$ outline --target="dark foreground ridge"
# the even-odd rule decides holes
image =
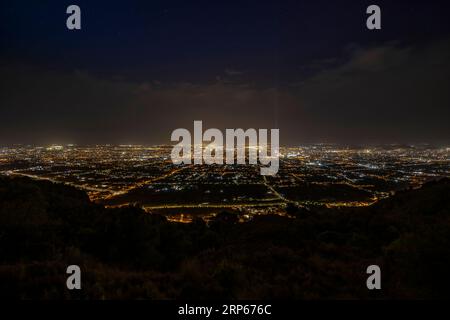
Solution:
[[[170,223],[163,216],[147,214],[138,208],[107,209],[90,201],[84,192],[67,186],[21,178],[0,177],[0,296],[9,298],[68,299],[168,299],[177,298],[200,299],[223,298],[248,299],[273,298],[305,299],[354,298],[374,299],[401,298],[450,298],[450,180],[428,183],[420,189],[401,192],[370,207],[340,210],[331,209],[309,212],[288,208],[295,219],[277,216],[260,216],[249,222],[238,224],[235,215],[222,213],[208,226],[198,218],[191,224]],[[67,290],[66,285],[66,267],[73,264],[80,265],[82,272],[82,290]],[[366,286],[366,267],[373,264],[380,265],[382,272],[382,290],[368,290]]]

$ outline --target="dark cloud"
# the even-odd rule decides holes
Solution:
[[[287,114],[297,118],[304,129],[299,129],[299,135],[311,140],[362,142],[429,142],[448,143],[450,139],[450,128],[447,120],[450,115],[450,94],[448,87],[450,72],[450,41],[441,41],[419,47],[404,47],[393,44],[369,48],[354,48],[350,59],[345,64],[329,69],[324,70],[297,86],[295,95],[298,102],[296,109],[289,110]],[[291,135],[295,126],[285,121],[286,129]]]
[[[191,127],[194,120],[203,120],[208,127],[273,127],[272,111],[268,116],[266,111],[273,109],[277,94],[275,89],[258,89],[245,85],[232,85],[219,81],[209,84],[181,83],[166,85],[153,81],[140,83],[105,80],[80,71],[69,73],[52,72],[34,68],[15,66],[1,69],[2,87],[0,98],[1,143],[21,142],[28,143],[74,142],[79,143],[156,143],[167,142],[172,131],[179,127]]]
[[[428,142],[449,143],[450,94],[448,88],[450,72],[450,41],[441,41],[419,47],[407,47],[391,43],[381,46],[366,48],[353,47],[350,58],[336,66],[341,57],[331,58],[321,62],[316,74],[292,86],[258,86],[251,83],[216,81],[209,83],[163,83],[150,79],[146,82],[128,81],[121,77],[102,78],[83,71],[66,72],[19,65],[3,66],[0,71],[1,82],[0,105],[0,143],[49,143],[64,142],[87,143],[141,143],[148,144],[168,142],[172,130],[181,127],[191,128],[194,120],[203,120],[206,127],[231,128],[280,128],[281,143],[290,144],[325,141],[348,143],[379,142]]]

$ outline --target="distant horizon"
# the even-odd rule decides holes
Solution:
[[[287,144],[281,144],[279,148],[289,148],[313,146],[326,146],[349,147],[357,148],[374,147],[406,147],[410,148],[428,146],[426,147],[439,148],[450,148],[450,143],[442,144],[428,142],[416,143],[369,143],[365,144],[361,143],[344,143],[322,142],[311,142],[309,143]],[[17,143],[0,145],[0,148],[5,148],[17,146],[27,147],[44,148],[55,147],[59,146],[66,147],[103,147],[107,146],[116,147],[171,147],[177,143],[175,142],[171,143],[157,143],[153,144],[131,143],[47,143]],[[208,143],[204,143],[206,146]]]

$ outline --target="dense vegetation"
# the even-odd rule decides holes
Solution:
[[[83,299],[136,298],[157,299],[186,298],[197,299],[222,297],[240,299],[251,298],[424,298],[449,297],[450,271],[450,180],[428,183],[422,189],[405,191],[367,208],[336,210],[325,209],[312,211],[289,207],[288,212],[296,219],[276,216],[260,216],[247,223],[238,223],[235,215],[223,212],[208,226],[199,218],[191,224],[170,223],[163,216],[147,214],[138,208],[106,209],[90,202],[85,193],[67,186],[20,178],[0,177],[0,295],[5,297],[51,299],[60,298]],[[366,287],[366,267],[372,264],[380,265],[382,272],[382,291],[369,291]],[[66,290],[66,266],[78,264],[82,270],[82,290]]]

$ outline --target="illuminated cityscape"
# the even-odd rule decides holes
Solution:
[[[285,147],[280,149],[280,169],[276,177],[259,175],[259,167],[255,165],[173,165],[170,156],[171,146],[109,145],[87,146],[66,145],[62,146],[55,145],[44,147],[18,145],[0,148],[0,171],[2,175],[15,176],[24,176],[72,185],[87,192],[91,200],[109,207],[118,207],[132,205],[141,207],[150,213],[160,213],[167,216],[171,221],[190,222],[195,215],[207,220],[224,210],[238,214],[242,222],[256,215],[269,213],[285,215],[288,204],[308,209],[314,207],[348,207],[367,206],[400,190],[419,187],[428,181],[450,176],[450,148],[437,148],[426,145],[412,146],[391,145],[366,148],[317,144],[297,147]]]
[[[450,21],[450,1],[303,1],[33,1],[0,1],[0,299],[16,311],[40,312],[38,303],[22,309],[9,301],[77,301],[76,308],[62,302],[73,314],[83,302],[98,303],[114,313],[119,300],[142,300],[145,315],[190,319],[251,316],[285,318],[329,311],[334,318],[338,312],[384,317],[384,300],[415,302],[398,304],[402,314],[424,301],[450,299]],[[431,319],[436,306],[425,303],[424,314]],[[70,312],[59,312],[57,303],[45,303],[60,317]],[[261,306],[273,306],[270,313],[254,313]],[[123,310],[124,318],[136,312],[134,306]],[[323,309],[317,301],[333,302]],[[351,308],[349,313],[332,299]]]

